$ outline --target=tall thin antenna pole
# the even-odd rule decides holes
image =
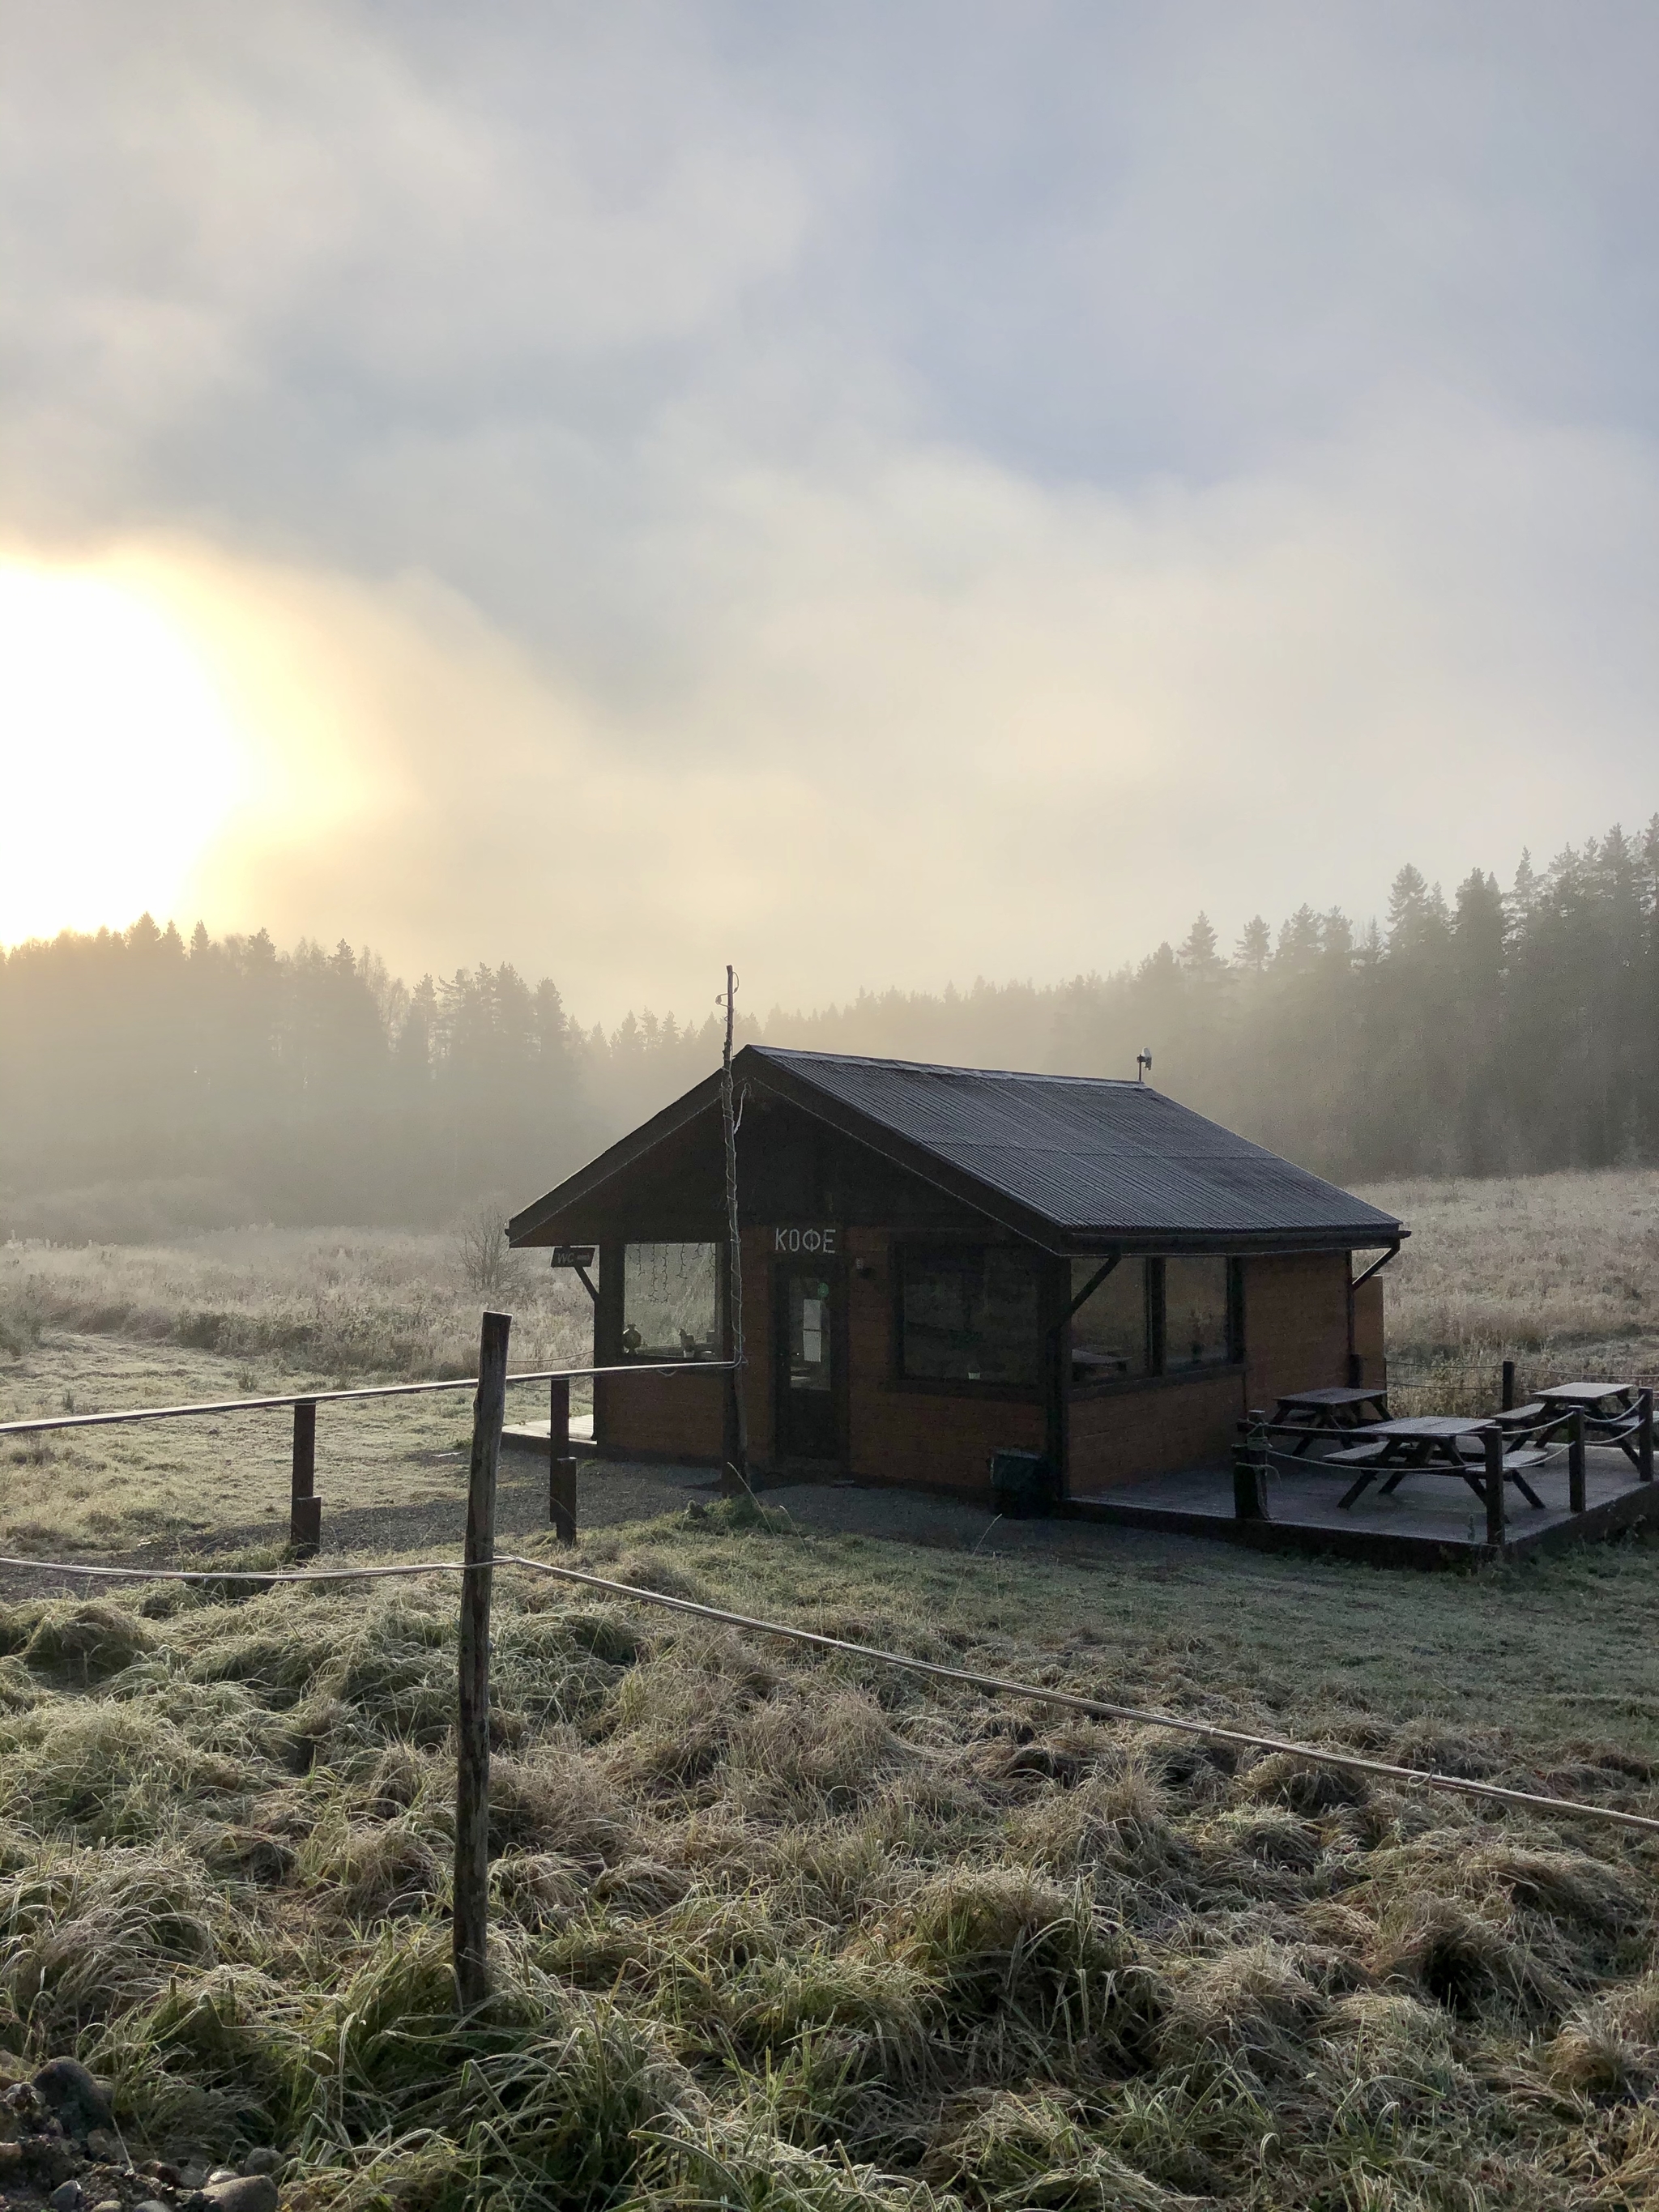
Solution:
[[[729,1356],[733,1363],[728,1378],[732,1401],[738,1479],[745,1489],[749,1485],[748,1443],[745,1394],[741,1254],[738,1193],[735,1106],[732,1071],[736,978],[732,965],[726,965],[725,1043],[721,1088],[728,1248],[727,1273]]]

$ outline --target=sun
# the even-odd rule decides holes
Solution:
[[[199,648],[160,601],[121,576],[91,568],[54,567],[0,556],[0,945],[72,928],[123,927],[147,908],[162,919],[177,912],[208,849],[247,791],[247,750]]]

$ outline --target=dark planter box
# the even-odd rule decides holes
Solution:
[[[1028,1517],[1052,1514],[1058,1501],[1053,1465],[1044,1455],[1026,1450],[1004,1449],[994,1452],[990,1458],[990,1474],[994,1501],[1000,1513],[1011,1517]]]

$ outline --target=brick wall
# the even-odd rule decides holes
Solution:
[[[1385,1299],[1383,1279],[1379,1275],[1356,1290],[1354,1303],[1354,1349],[1363,1361],[1361,1380],[1366,1387],[1383,1388],[1388,1382],[1385,1334]]]
[[[1347,1381],[1347,1311],[1348,1255],[1340,1252],[1252,1258],[1243,1263],[1244,1337],[1247,1362],[1248,1405],[1272,1410],[1278,1396],[1295,1390],[1345,1385]]]
[[[855,1479],[959,1490],[989,1490],[988,1458],[994,1449],[1042,1449],[1044,1419],[1041,1404],[965,1395],[960,1397],[899,1385],[894,1379],[892,1301],[896,1282],[890,1237],[878,1230],[849,1231],[848,1297],[850,1378],[848,1413],[851,1470]],[[859,1274],[860,1261],[871,1272]]]
[[[1247,1259],[1243,1267],[1246,1368],[1073,1400],[1070,1409],[1071,1487],[1075,1494],[1224,1457],[1242,1413],[1291,1390],[1347,1381],[1346,1255],[1342,1253]],[[848,1364],[846,1408],[849,1471],[854,1479],[963,1490],[988,1488],[989,1455],[996,1449],[1044,1449],[1046,1418],[1041,1402],[938,1393],[898,1385],[893,1376],[891,1240],[885,1231],[850,1229],[843,1260]],[[638,1376],[596,1383],[596,1432],[603,1449],[718,1463],[723,1450],[723,1378]],[[772,1259],[764,1231],[744,1232],[744,1309],[748,1357],[745,1392],[751,1456],[764,1469],[774,1456]],[[1377,1279],[1358,1294],[1354,1339],[1369,1382],[1383,1380],[1382,1293]]]
[[[1245,1409],[1243,1373],[1237,1367],[1186,1380],[1153,1382],[1140,1389],[1119,1389],[1073,1400],[1070,1407],[1070,1491],[1076,1497],[1105,1487],[1224,1458],[1232,1446],[1236,1425]]]
[[[719,1464],[722,1455],[724,1374],[665,1376],[645,1374],[595,1378],[595,1440],[602,1452],[623,1457],[631,1455]]]

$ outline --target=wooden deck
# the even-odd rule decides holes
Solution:
[[[544,1419],[511,1424],[502,1428],[502,1449],[512,1450],[538,1450],[545,1457],[549,1446],[550,1422]],[[572,1415],[569,1423],[569,1437],[573,1456],[590,1455],[594,1452],[592,1415]]]
[[[1349,1470],[1323,1472],[1311,1461],[1307,1470],[1278,1469],[1267,1479],[1267,1521],[1236,1519],[1231,1467],[1221,1463],[1150,1478],[1071,1498],[1066,1510],[1082,1519],[1206,1536],[1269,1550],[1315,1550],[1377,1564],[1431,1567],[1467,1566],[1496,1556],[1486,1540],[1484,1506],[1473,1491],[1455,1478],[1427,1473],[1409,1475],[1390,1497],[1370,1491],[1346,1511],[1339,1504]],[[1644,1523],[1659,1522],[1659,1483],[1641,1484],[1622,1452],[1591,1446],[1586,1454],[1586,1511],[1578,1516],[1569,1511],[1565,1459],[1558,1459],[1530,1478],[1545,1504],[1541,1512],[1509,1492],[1505,1559],[1595,1540]]]

